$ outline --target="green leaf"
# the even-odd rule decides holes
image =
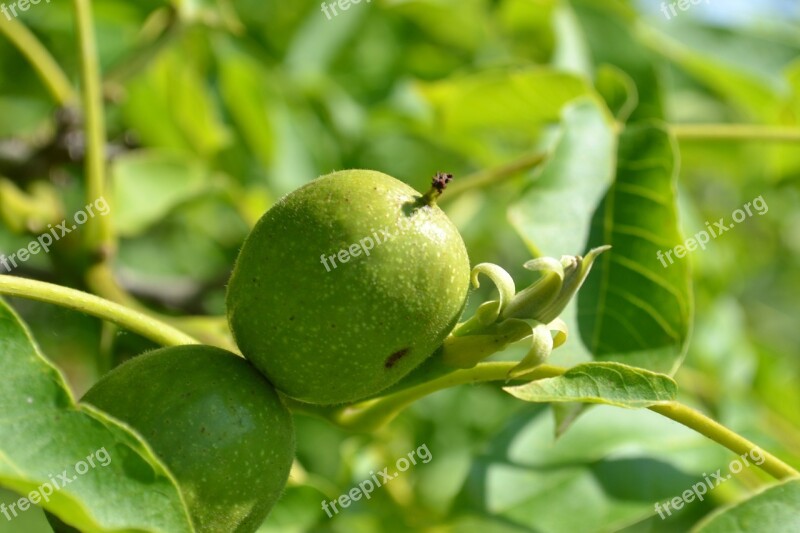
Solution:
[[[421,86],[422,93],[433,106],[442,134],[455,133],[463,134],[491,129],[514,127],[534,131],[540,124],[558,121],[561,109],[566,103],[588,92],[585,82],[576,76],[542,68],[530,68],[517,70],[501,69],[484,71]]]
[[[26,496],[51,492],[40,504],[68,524],[85,531],[107,531],[130,530],[153,532],[172,532],[193,531],[176,482],[142,439],[124,426],[93,408],[76,405],[61,375],[40,353],[20,319],[4,302],[0,301],[0,364],[5,375],[0,384],[0,456],[0,484]],[[17,506],[16,513],[24,512]]]
[[[714,513],[701,522],[693,529],[693,533],[758,533],[767,531],[772,532],[795,532],[800,530],[800,479],[792,479],[783,483],[771,486],[765,490],[756,494],[748,499],[733,506]]]
[[[555,147],[540,175],[508,209],[508,218],[534,255],[556,257],[579,254],[586,250],[592,214],[613,181],[615,138],[609,118],[596,102],[587,98],[580,100],[564,110],[561,127]]]
[[[519,399],[530,402],[580,402],[604,404],[628,408],[642,408],[675,400],[678,385],[668,376],[616,363],[586,363],[571,368],[561,376],[533,381],[523,385],[503,389]]]
[[[168,148],[189,153],[208,160],[231,141],[229,131],[222,121],[210,88],[204,82],[203,75],[190,60],[177,53],[164,53],[146,72],[129,82],[127,96],[122,111],[129,126],[146,146]]]
[[[658,253],[665,254],[683,241],[678,225],[676,202],[677,156],[675,142],[663,127],[651,125],[640,125],[627,128],[620,138],[618,153],[616,181],[595,213],[589,242],[590,246],[609,244],[613,247],[599,258],[578,297],[578,312],[580,335],[585,345],[595,358],[616,361],[665,373],[674,372],[682,359],[688,341],[692,309],[688,260],[676,258],[673,263],[658,258]]]
[[[209,172],[199,160],[164,151],[141,151],[121,156],[115,160],[112,170],[112,177],[114,184],[114,202],[112,207],[117,231],[121,236],[134,236],[140,234],[167,215],[175,206],[203,192],[209,185]]]

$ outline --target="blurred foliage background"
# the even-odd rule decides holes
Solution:
[[[111,266],[120,286],[153,311],[173,316],[223,316],[225,284],[247,230],[278,197],[322,174],[342,168],[372,168],[391,174],[423,191],[435,171],[446,170],[461,178],[553,148],[576,106],[589,106],[606,126],[597,138],[598,157],[578,151],[569,156],[584,165],[587,183],[610,169],[593,165],[614,153],[617,133],[626,121],[660,121],[668,124],[729,123],[800,127],[800,6],[795,2],[706,2],[666,19],[660,3],[611,0],[376,0],[355,4],[328,19],[318,1],[238,0],[98,0],[92,3],[104,77],[112,213],[119,247]],[[767,479],[751,468],[664,522],[654,512],[654,502],[671,498],[732,459],[728,451],[648,411],[624,412],[606,406],[589,410],[557,441],[551,408],[520,403],[490,385],[442,391],[416,404],[376,435],[349,434],[317,419],[297,416],[299,468],[262,532],[363,532],[386,531],[476,532],[681,531],[715,508],[747,495]],[[795,465],[800,464],[800,329],[796,328],[800,309],[800,145],[759,139],[684,135],[676,128],[680,158],[678,193],[681,228],[688,237],[760,195],[770,207],[681,261],[690,265],[695,307],[693,334],[677,376],[682,398]],[[79,112],[55,100],[19,49],[0,37],[0,251],[8,255],[85,205],[83,183],[84,140]],[[538,252],[519,217],[537,218],[524,199],[536,193],[543,166],[523,165],[507,179],[468,189],[442,203],[465,237],[473,264],[489,260],[511,271],[522,286],[533,278],[520,266]],[[79,395],[109,367],[152,346],[147,341],[78,314],[42,304],[13,300],[47,355],[65,372]],[[70,2],[56,1],[34,5],[18,19],[34,33],[77,87],[80,63]],[[74,233],[46,255],[37,255],[13,273],[85,289],[86,260]],[[320,506],[424,443],[434,456],[330,520]],[[0,531],[49,530],[32,511],[26,524],[0,522]],[[585,245],[563,229],[564,253],[583,254]],[[488,285],[471,298],[471,308],[492,295]],[[501,355],[506,360],[522,355],[519,349]]]

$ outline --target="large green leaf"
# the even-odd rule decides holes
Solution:
[[[692,307],[687,259],[659,260],[659,253],[665,254],[684,241],[678,226],[676,202],[677,155],[674,141],[663,127],[645,124],[627,128],[620,138],[615,182],[594,215],[588,248],[608,243],[614,247],[599,258],[578,297],[578,313],[581,339],[595,358],[616,361],[665,373],[673,373],[682,359],[689,336]]]
[[[3,369],[3,379],[0,383],[0,472],[0,484],[34,500],[65,522],[84,531],[106,531],[129,530],[170,533],[193,530],[176,482],[141,438],[119,423],[93,408],[76,405],[59,372],[42,356],[19,318],[4,302],[0,301],[0,365]],[[15,513],[25,512],[18,506]]]
[[[603,404],[629,408],[641,408],[675,400],[677,392],[677,385],[672,379],[665,375],[631,367],[617,363],[586,363],[571,368],[561,376],[533,381],[523,385],[504,388],[512,395],[527,402],[581,402]]]
[[[759,533],[763,532],[786,533],[800,531],[800,479],[793,479],[783,483],[772,486],[748,499],[733,506],[713,514],[697,525],[693,532],[698,533]]]

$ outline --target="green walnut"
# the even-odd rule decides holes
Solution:
[[[285,486],[294,456],[295,438],[291,416],[270,383],[244,359],[218,348],[192,345],[157,350],[137,357],[112,370],[88,391],[82,400],[126,423],[139,432],[174,475],[184,496],[197,531],[257,531]]]
[[[301,401],[318,404],[344,403],[371,396],[399,380],[432,354],[456,324],[464,308],[469,285],[469,258],[458,230],[434,201],[452,176],[437,173],[432,190],[422,195],[402,182],[378,171],[346,170],[320,177],[282,198],[260,220],[243,244],[226,293],[229,323],[241,352],[282,392]]]

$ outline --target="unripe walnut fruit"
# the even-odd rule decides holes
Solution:
[[[465,306],[470,270],[466,247],[457,229],[428,194],[424,196],[402,182],[378,171],[348,170],[325,175],[285,196],[261,218],[243,245],[228,287],[227,308],[230,325],[242,353],[281,391],[298,400],[319,404],[345,403],[370,396],[396,382],[432,354],[455,325]]]
[[[115,368],[90,389],[82,400],[128,424],[141,435],[176,478],[197,531],[257,531],[286,484],[294,456],[295,438],[291,415],[267,380],[244,359],[224,350],[206,346],[190,345],[162,349],[144,354]]]

